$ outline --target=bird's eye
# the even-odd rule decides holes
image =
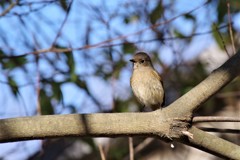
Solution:
[[[144,63],[146,61],[142,60],[141,59],[140,63]]]

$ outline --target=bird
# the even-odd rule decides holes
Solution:
[[[160,75],[154,68],[151,60],[148,54],[144,52],[137,52],[130,61],[133,63],[133,68],[132,75],[130,79],[130,84],[133,92],[135,96],[141,104],[145,107],[150,107],[154,112],[154,110],[162,108],[164,105],[165,94],[164,92],[163,83]]]

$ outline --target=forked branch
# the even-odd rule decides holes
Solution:
[[[6,119],[0,120],[0,142],[7,142],[25,140],[58,137],[77,136],[81,137],[85,136],[94,137],[102,136],[106,137],[125,136],[135,136],[142,135],[150,137],[157,137],[166,141],[178,141],[202,150],[227,159],[240,159],[240,147],[232,143],[202,131],[196,128],[191,126],[191,121],[192,115],[199,107],[204,102],[232,80],[240,73],[240,50],[239,52],[217,69],[198,85],[166,108],[152,112],[142,113],[109,113],[87,114],[57,115],[41,116],[20,118]]]

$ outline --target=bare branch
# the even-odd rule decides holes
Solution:
[[[237,76],[240,74],[240,66],[239,68],[240,60],[240,50],[220,67],[212,72],[208,77],[196,86],[191,90],[174,102],[168,107],[165,109],[175,108],[175,112],[177,110],[179,115],[186,115],[190,114],[190,115],[198,109],[202,103],[203,103],[207,100],[218,91],[221,89],[231,81]]]
[[[15,0],[17,1],[11,3],[8,8],[1,13],[0,16],[1,17],[5,16],[7,13],[11,11],[11,9],[13,9],[19,2],[19,0]]]
[[[133,142],[133,138],[131,137],[128,138],[129,146],[129,158],[130,160],[134,160],[134,151]]]
[[[67,19],[68,19],[71,8],[73,1],[74,0],[71,0],[67,9],[65,18],[64,19],[61,25],[55,38],[52,44],[52,47],[51,48],[56,44],[57,40],[61,35],[62,30],[67,21]]]
[[[169,117],[165,117],[171,115],[170,112],[166,112],[166,109],[162,109],[162,112],[132,113],[124,113],[94,114],[80,115],[76,114],[68,115],[60,115],[42,116],[19,118],[0,120],[0,142],[20,141],[21,140],[38,139],[58,137],[77,136],[83,137],[84,136],[89,136],[93,137],[102,136],[108,137],[115,136],[131,136],[142,135],[155,137],[156,136],[161,139],[168,141],[173,138],[175,140],[195,147],[221,157],[227,157],[233,159],[239,159],[240,155],[234,152],[240,149],[240,147],[215,136],[206,133],[194,127],[190,128],[188,132],[193,135],[193,138],[188,138],[188,141],[186,141],[187,136],[177,136],[178,128],[181,133],[182,130],[180,126],[175,126],[175,129],[171,127],[174,120]],[[222,152],[221,148],[227,148],[233,152]]]
[[[153,142],[154,139],[152,138],[146,138],[144,141],[134,148],[134,154],[136,154],[142,150],[148,145],[152,142]]]
[[[216,116],[218,117],[210,116],[199,116],[197,117],[193,117],[192,123],[193,121],[193,123],[206,122],[240,122],[240,118],[238,117],[224,117]]]
[[[161,113],[152,112],[146,113],[118,113],[110,114],[112,113],[86,114],[80,115],[76,114],[68,115],[58,115],[40,116],[32,117],[16,118],[0,120],[0,142],[18,141],[22,140],[31,139],[38,139],[65,136],[90,136],[94,137],[105,136],[120,136],[149,135],[147,134],[163,137],[168,134],[169,129],[170,125],[170,121],[166,123],[166,119],[163,112]],[[153,123],[154,120],[158,123]]]
[[[232,20],[230,10],[230,1],[228,0],[227,0],[226,4],[227,2],[228,16],[228,21],[229,25],[228,29],[229,27],[229,32],[231,40],[233,52],[234,54],[236,51],[236,50],[233,38],[232,26],[231,22],[232,24]]]
[[[180,142],[194,147],[207,152],[210,153],[211,153],[219,157],[221,157],[225,159],[240,159],[240,151],[239,153],[240,147],[232,143],[213,135],[212,135],[194,127],[191,127],[188,131],[193,134],[193,139],[188,139],[188,141],[185,140]]]
[[[75,48],[57,48],[53,46],[49,47],[51,48],[42,49],[26,53],[20,55],[10,56],[0,56],[0,58],[4,59],[6,58],[10,59],[14,58],[18,58],[34,54],[38,54],[50,52],[58,53],[62,53],[65,52],[65,53],[73,51],[78,51],[87,49],[98,48],[96,47],[106,48],[116,46],[121,46],[125,44],[127,42],[115,43],[109,44],[109,42],[111,42],[115,41],[116,37],[115,39],[109,39],[105,41],[100,42],[95,44],[86,45],[81,47]],[[194,33],[189,36],[181,37],[166,37],[161,39],[162,41],[166,41],[180,39],[186,39],[191,38],[194,36],[199,36],[211,33],[213,32],[213,30],[209,30],[209,31]],[[155,39],[151,39],[132,41],[131,43],[137,44],[138,43],[146,43],[150,42],[157,41],[160,39],[158,38],[153,38]],[[215,29],[218,30],[223,29],[227,27],[229,25],[224,25],[217,28]],[[123,35],[119,37],[124,37],[128,35]],[[118,37],[117,38],[118,40]]]
[[[57,48],[52,45],[52,46],[48,48],[42,49],[35,51],[26,53],[21,55],[15,56],[10,56],[6,57],[2,56],[1,58],[15,58],[22,57],[33,54],[37,54],[49,52],[61,53],[64,52],[70,52],[74,50],[81,50],[93,48],[100,47],[107,47],[114,46],[114,43],[113,45],[109,45],[109,43],[115,41],[120,40],[124,40],[129,37],[131,36],[138,35],[151,29],[158,27],[162,25],[167,24],[183,16],[184,15],[189,14],[199,9],[208,3],[208,1],[206,1],[206,2],[193,9],[189,11],[176,16],[171,18],[167,20],[150,26],[142,29],[138,31],[125,35],[123,35],[110,39],[94,44],[90,45],[86,45],[81,47],[75,48]],[[62,28],[67,20],[68,14],[67,14],[54,41],[53,43],[54,45],[57,39],[60,35]],[[170,37],[171,40],[174,37]],[[70,7],[69,8],[70,10]]]
[[[98,148],[100,153],[101,159],[102,160],[106,160],[106,157],[104,152],[103,145],[102,144],[98,144]]]
[[[200,127],[198,128],[204,131],[211,132],[229,133],[236,134],[240,134],[240,130],[238,129],[228,129],[216,128],[212,128]]]
[[[238,53],[232,57],[225,63],[217,69],[198,85],[177,100],[168,107],[151,112],[143,113],[112,113],[90,114],[84,114],[80,115],[76,114],[68,115],[59,115],[43,116],[20,118],[6,119],[0,120],[0,142],[5,142],[56,137],[78,136],[81,137],[85,136],[96,137],[102,136],[106,137],[117,136],[140,136],[157,137],[166,141],[178,141],[190,145],[218,156],[228,159],[240,159],[240,147],[232,143],[210,134],[204,132],[190,125],[192,113],[196,111],[199,106],[228,83],[240,73],[240,50]]]

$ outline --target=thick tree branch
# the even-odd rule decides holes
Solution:
[[[113,113],[85,114],[57,115],[39,116],[31,117],[15,118],[0,120],[0,142],[18,141],[28,139],[38,139],[54,137],[71,136],[90,136],[94,137],[101,136],[116,136],[153,135],[163,137],[169,133],[170,123],[165,117],[164,114],[166,112],[158,113],[154,112],[148,113]]]
[[[240,50],[238,53],[231,58],[197,86],[167,107],[153,112],[141,113],[114,113],[84,114],[80,115],[76,114],[68,115],[61,115],[41,116],[21,118],[17,118],[0,120],[0,142],[20,141],[21,140],[38,139],[55,137],[78,136],[82,137],[87,136],[95,137],[100,136],[108,137],[119,136],[129,136],[144,135],[150,137],[154,136],[166,141],[178,141],[195,147],[221,157],[232,159],[240,159],[240,147],[215,136],[211,135],[191,126],[192,112],[196,111],[200,104],[204,102],[223,87],[240,73]]]
[[[191,127],[189,130],[189,132],[193,134],[193,139],[189,139],[189,141],[182,141],[182,143],[192,146],[206,152],[211,153],[219,157],[221,157],[225,159],[236,159],[234,160],[240,159],[240,146],[238,146],[232,143],[222,139],[218,137],[205,132],[200,130],[195,127]]]
[[[222,88],[225,86],[237,76],[240,74],[240,66],[239,68],[240,60],[240,49],[237,53],[221,66],[217,69],[212,72],[208,77],[196,86],[191,90],[174,102],[168,107],[165,109],[170,109],[175,108],[176,111],[178,111],[178,115],[181,116],[188,114],[186,115],[192,115],[199,107],[199,106],[212,96]]]

